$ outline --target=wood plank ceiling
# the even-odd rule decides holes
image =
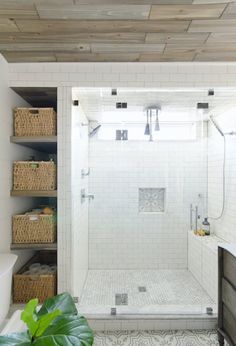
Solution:
[[[0,0],[0,51],[9,62],[100,61],[236,61],[236,1],[220,0],[66,0]]]

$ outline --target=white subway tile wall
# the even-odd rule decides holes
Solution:
[[[102,87],[148,87],[161,88],[206,87],[231,87],[236,86],[236,63],[195,63],[192,62],[188,63],[15,63],[9,64],[10,72],[10,86],[22,86],[22,82],[26,86],[49,86]]]
[[[206,157],[201,149],[200,141],[180,142],[128,142],[91,140],[89,148],[89,165],[91,169],[89,184],[90,191],[95,194],[95,199],[90,203],[89,226],[89,269],[176,269],[187,268],[187,232],[189,228],[189,203],[199,203],[199,195],[204,196],[206,189]],[[161,213],[139,213],[139,188],[166,188],[165,212]]]

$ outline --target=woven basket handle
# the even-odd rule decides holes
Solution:
[[[31,164],[30,162],[30,167],[33,168],[37,168],[35,169],[39,168],[39,164],[37,163],[32,162]]]
[[[39,110],[37,109],[31,109],[30,108],[29,113],[33,115],[38,115],[39,114]]]
[[[28,215],[29,221],[34,222],[38,222],[39,220],[39,216],[37,215]]]
[[[31,275],[33,276],[29,276],[29,280],[32,281],[39,281],[40,279],[39,275]]]

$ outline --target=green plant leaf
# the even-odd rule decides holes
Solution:
[[[34,336],[35,333],[38,327],[37,320],[36,308],[38,304],[38,299],[31,299],[26,305],[24,309],[21,314],[21,320],[26,323],[27,326],[31,335]]]
[[[58,309],[54,311],[42,316],[37,322],[37,329],[34,335],[36,337],[37,337],[41,336],[44,332],[50,325],[55,319],[57,317],[62,314],[60,310]]]
[[[63,293],[51,298],[49,298],[46,300],[37,314],[38,316],[39,317],[53,311],[57,309],[59,309],[63,315],[65,314],[76,315],[78,314],[77,309],[73,300],[73,299],[70,294],[66,293]]]
[[[80,316],[65,316],[65,315],[57,318],[51,326],[49,326],[42,336],[36,339],[33,344],[35,346],[51,346],[55,345],[59,346],[89,346],[93,345],[93,339],[94,341],[93,333],[88,324],[85,318]]]
[[[31,340],[27,332],[22,332],[24,333],[14,333],[9,335],[1,336],[0,337],[0,345],[5,346],[30,346],[31,344]]]

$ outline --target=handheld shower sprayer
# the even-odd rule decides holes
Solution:
[[[225,137],[227,135],[232,136],[236,135],[236,131],[233,131],[224,133],[220,128],[218,124],[214,118],[212,117],[214,116],[209,116],[210,121],[211,121],[214,126],[218,131],[221,135],[221,136]]]
[[[224,137],[225,135],[222,130],[221,130],[219,126],[213,117],[214,116],[209,116],[209,118],[212,123],[221,135],[222,136]]]

